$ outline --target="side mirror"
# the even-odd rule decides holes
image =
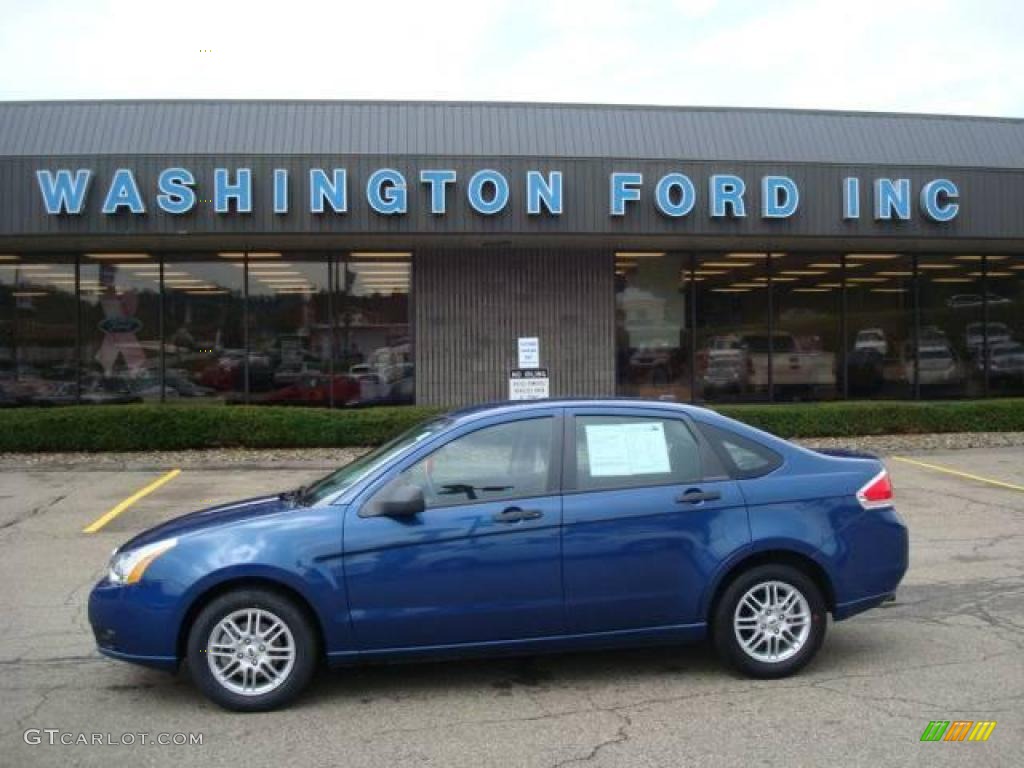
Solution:
[[[423,492],[419,486],[411,485],[400,485],[385,497],[379,500],[373,513],[375,516],[406,517],[418,515],[425,510],[425,500]]]

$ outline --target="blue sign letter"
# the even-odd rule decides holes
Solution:
[[[191,188],[195,183],[194,175],[188,170],[178,167],[163,169],[158,178],[158,188],[160,193],[156,198],[158,207],[165,212],[176,215],[186,214],[195,206],[196,200],[195,191]]]
[[[479,171],[471,177],[468,190],[468,196],[471,207],[479,213],[486,215],[492,215],[499,212],[507,205],[509,197],[509,189],[507,180],[500,172],[489,169]],[[484,199],[483,190],[484,186],[490,184],[493,188],[493,195],[489,201]]]
[[[141,214],[145,212],[145,208],[131,169],[120,168],[116,170],[102,208],[103,214],[115,214],[120,207],[127,207],[132,214]]]
[[[784,176],[765,176],[762,180],[762,218],[788,218],[796,212],[799,202],[799,190],[796,184],[791,178]]]
[[[695,187],[689,177],[681,173],[669,173],[661,178],[656,185],[655,194],[655,201],[657,209],[664,215],[672,217],[683,217],[690,213],[694,207],[696,199]],[[678,202],[674,202],[675,190],[678,190]]]
[[[843,183],[843,218],[846,220],[852,220],[859,219],[860,215],[860,191],[859,178],[855,177],[846,177]]]
[[[745,183],[740,177],[733,175],[712,175],[710,179],[711,192],[710,197],[710,215],[714,218],[721,218],[726,216],[727,208],[732,210],[732,217],[741,218],[745,217],[745,209],[743,197],[745,190]]]
[[[379,169],[370,175],[366,189],[368,202],[373,210],[383,215],[403,214],[407,212],[407,191],[405,178],[399,171],[391,169]]]
[[[273,173],[273,210],[275,214],[287,214],[289,209],[288,171],[285,169],[275,169]]]
[[[936,179],[925,184],[920,193],[920,205],[926,216],[931,219],[938,222],[949,222],[957,216],[960,204],[951,201],[957,199],[959,195],[958,189],[955,183],[947,179]]]
[[[430,185],[431,213],[437,215],[442,215],[446,213],[446,184],[455,182],[457,177],[456,171],[443,169],[441,170],[421,170],[420,175],[420,182]]]
[[[48,170],[37,170],[36,175],[47,213],[53,215],[65,212],[69,214],[77,215],[81,213],[91,177],[91,171],[86,169],[76,170],[73,181],[70,170],[64,169],[58,169],[55,175]]]
[[[909,220],[911,212],[910,187],[910,180],[905,178],[897,179],[890,179],[880,178],[875,180],[874,219],[879,220],[889,220],[895,217],[902,220]]]
[[[640,201],[640,191],[638,187],[642,184],[643,178],[641,173],[631,172],[617,172],[611,174],[610,183],[610,215],[615,216],[623,216],[625,212],[625,203],[629,201]]]
[[[309,170],[310,188],[310,213],[324,213],[325,209],[324,203],[327,202],[335,213],[345,213],[347,209],[347,185],[346,170],[339,168],[333,169],[333,181],[329,180],[324,170],[319,168],[314,168]]]
[[[540,215],[542,203],[549,214],[557,216],[562,214],[563,206],[563,198],[562,171],[551,171],[546,180],[540,171],[530,170],[527,173],[527,215]]]
[[[220,213],[230,213],[229,201],[235,199],[236,211],[239,213],[251,213],[252,205],[251,170],[247,168],[241,168],[237,169],[236,183],[232,184],[229,180],[228,170],[224,168],[216,168],[214,172],[214,190],[215,212]]]

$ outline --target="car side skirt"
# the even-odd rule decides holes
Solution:
[[[180,663],[180,659],[175,656],[151,656],[131,654],[121,652],[99,646],[97,646],[97,650],[103,655],[116,660],[123,661],[147,667],[170,672],[176,671]]]
[[[695,624],[682,624],[584,634],[550,636],[523,639],[492,641],[477,643],[387,648],[368,650],[336,651],[328,654],[329,664],[339,666],[364,661],[427,658],[454,658],[474,656],[518,655],[526,653],[586,650],[596,650],[609,648],[698,642],[706,636],[707,626],[704,622]]]

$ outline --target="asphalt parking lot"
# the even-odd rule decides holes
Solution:
[[[368,667],[323,673],[297,707],[263,715],[229,715],[204,700],[186,679],[106,660],[95,652],[86,617],[85,600],[112,548],[137,531],[197,507],[300,485],[323,473],[322,468],[185,470],[90,535],[81,530],[127,497],[164,475],[167,470],[11,469],[0,472],[0,765],[180,765],[207,765],[484,766],[881,765],[909,763],[995,765],[1019,764],[1024,741],[1024,448],[1002,448],[920,453],[889,459],[900,511],[912,529],[911,567],[895,603],[831,627],[824,650],[800,676],[776,682],[750,682],[725,671],[708,648],[667,648],[499,660]],[[26,744],[25,729],[57,729],[65,733],[203,733],[202,746]],[[920,743],[929,720],[995,720],[999,723],[986,743]]]

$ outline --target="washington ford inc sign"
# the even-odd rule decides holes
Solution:
[[[494,216],[509,208],[511,183],[519,183],[528,215],[561,217],[567,193],[561,171],[526,170],[524,178],[512,180],[497,170],[482,168],[463,180],[453,169],[423,169],[412,180],[396,169],[381,168],[371,172],[357,187],[371,209],[384,217],[408,214],[410,184],[420,184],[432,215],[445,216],[450,193],[463,195],[471,208],[482,216]],[[196,176],[185,167],[170,167],[159,172],[155,190],[142,190],[131,169],[117,168],[98,193],[90,191],[94,173],[89,169],[40,169],[35,172],[46,213],[53,215],[81,215],[91,195],[101,198],[102,214],[147,214],[147,193],[159,211],[175,216],[189,214],[198,204]],[[847,220],[861,219],[861,199],[868,198],[874,220],[909,220],[916,209],[926,218],[938,222],[952,221],[959,213],[959,189],[952,180],[936,178],[913,190],[910,178],[876,178],[864,181],[854,176],[842,178],[842,217]],[[607,190],[608,216],[622,217],[641,204],[652,204],[666,218],[681,218],[693,214],[699,190],[693,178],[679,171],[646,180],[641,172],[610,172]],[[286,169],[273,170],[270,200],[275,214],[289,214],[296,187],[308,214],[346,214],[350,203],[349,177],[346,168],[310,168],[304,178],[294,181]],[[214,168],[210,200],[217,214],[248,214],[254,210],[253,173],[251,168]],[[707,203],[707,215],[713,219],[742,218],[748,216],[748,187],[746,179],[734,174],[715,174],[700,180]],[[801,204],[800,188],[791,177],[767,174],[758,179],[761,219],[786,219],[797,213]]]

